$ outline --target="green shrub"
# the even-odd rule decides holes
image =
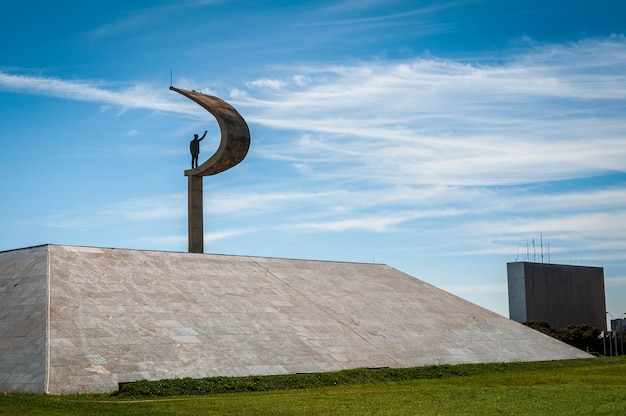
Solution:
[[[368,369],[364,368],[321,373],[262,376],[234,377],[214,377],[199,379],[184,378],[180,379],[169,379],[157,381],[148,381],[144,380],[121,384],[119,390],[113,394],[122,397],[142,397],[196,395],[220,393],[252,392],[293,389],[302,389],[342,385],[369,384],[383,382],[392,382],[421,379],[435,379],[449,377],[471,375],[476,373],[478,367],[471,365],[441,365],[435,366],[408,368],[390,368]]]

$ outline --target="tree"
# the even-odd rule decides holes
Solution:
[[[531,328],[550,336],[554,337],[556,330],[552,328],[550,324],[546,321],[542,321],[538,320],[539,321],[530,321],[523,323],[525,325]]]
[[[601,333],[601,330],[585,324],[580,325],[570,325],[565,328],[557,330],[555,337],[568,344],[583,350],[593,349],[595,351],[602,351],[602,341],[599,337]]]
[[[590,352],[593,351],[597,352],[602,351],[603,345],[600,336],[601,330],[586,324],[574,325],[570,325],[565,328],[557,329],[552,328],[548,322],[544,321],[530,321],[523,324],[527,326],[552,337],[582,350]]]

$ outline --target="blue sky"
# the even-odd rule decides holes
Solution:
[[[605,267],[607,309],[616,318],[626,311],[626,2],[618,0],[574,1],[405,1],[383,0],[308,1],[39,1],[4,0],[0,9],[2,42],[0,64],[0,195],[0,251],[48,243],[175,251],[187,251],[186,178],[182,172],[190,166],[188,144],[194,133],[209,132],[201,147],[200,163],[217,149],[219,131],[215,120],[197,105],[169,90],[171,70],[174,85],[219,96],[234,105],[248,122],[253,140],[249,154],[240,165],[219,175],[204,178],[205,251],[209,253],[384,263],[508,317],[506,262],[519,260],[544,261]]]

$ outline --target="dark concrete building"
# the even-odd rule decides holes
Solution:
[[[606,330],[604,276],[602,267],[577,266],[528,262],[513,262],[507,264],[509,304],[509,313],[511,319],[521,323],[536,320],[547,321],[553,328],[561,328],[571,325],[587,324],[601,329]]]

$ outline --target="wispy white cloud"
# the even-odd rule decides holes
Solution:
[[[144,198],[135,198],[116,203],[97,211],[97,216],[104,216],[121,220],[141,221],[164,220],[183,217],[186,215],[186,201],[187,195],[183,193],[158,197]]]
[[[184,217],[186,213],[186,194],[182,193],[153,197],[135,198],[114,202],[107,206],[101,206],[97,207],[86,205],[61,212],[55,213],[40,220],[41,224],[47,227],[86,230],[99,228],[106,224],[112,225],[126,222],[151,221],[164,221]]]
[[[204,242],[208,244],[214,243],[220,240],[234,237],[243,235],[249,233],[245,230],[231,230],[227,231],[216,232],[204,233]]]
[[[293,75],[272,82],[250,83],[251,90],[237,92],[236,99],[248,111],[250,120],[274,128],[310,132],[307,136],[288,144],[278,143],[261,150],[265,155],[309,166],[322,160],[332,160],[335,175],[390,183],[482,185],[510,184],[573,178],[605,171],[624,171],[626,121],[621,117],[626,93],[626,76],[620,68],[626,57],[626,41],[622,36],[561,46],[544,45],[500,65],[469,64],[435,59],[422,59],[402,64],[366,63],[350,66],[300,67],[299,76],[309,80],[305,86],[293,82]]]
[[[608,287],[622,287],[626,286],[626,277],[612,277],[610,278],[605,278],[605,285]]]
[[[35,95],[57,97],[70,100],[98,103],[102,106],[115,106],[122,109],[135,108],[195,115],[199,113],[198,107],[183,101],[177,102],[165,96],[166,93],[159,93],[157,89],[149,85],[139,84],[123,87],[111,85],[101,81],[71,80],[65,80],[52,77],[17,75],[0,72],[0,89],[7,91],[15,91]]]
[[[313,15],[314,19],[308,19],[302,24],[306,26],[315,27],[322,31],[335,30],[353,33],[386,28],[392,26],[397,27],[410,25],[412,30],[431,35],[437,33],[452,32],[456,26],[452,20],[437,16],[445,16],[447,12],[468,3],[465,1],[429,2],[412,3],[407,7],[406,2],[391,0],[386,1],[374,0],[361,1],[345,0],[324,5],[314,10],[309,11],[308,15]]]
[[[251,81],[248,85],[255,87],[267,88],[278,89],[284,86],[284,82],[278,80],[266,79],[258,79],[260,80]],[[293,81],[296,81],[295,77]]]
[[[394,210],[393,212],[384,213],[378,212],[374,214],[351,214],[349,218],[324,222],[318,219],[314,222],[290,224],[285,228],[292,229],[296,229],[300,231],[328,231],[341,232],[351,230],[364,230],[374,232],[386,232],[398,225],[409,221],[421,218],[438,218],[459,215],[459,211],[452,209],[447,209],[443,209],[420,211],[419,210],[407,211]]]
[[[224,2],[224,0],[192,0],[190,1],[178,1],[173,4],[158,5],[133,9],[126,14],[113,21],[101,25],[87,32],[86,36],[92,39],[98,39],[115,36],[132,32],[157,25],[177,15],[181,10],[209,6],[219,3]]]
[[[626,210],[615,212],[607,212],[575,213],[567,215],[542,215],[537,217],[527,216],[523,218],[501,219],[468,222],[463,225],[465,232],[474,235],[480,234],[501,235],[505,234],[516,235],[547,233],[554,236],[569,237],[576,236],[576,240],[584,240],[593,235],[602,235],[604,239],[613,239],[618,242],[626,233],[626,226],[622,221],[626,220]]]

